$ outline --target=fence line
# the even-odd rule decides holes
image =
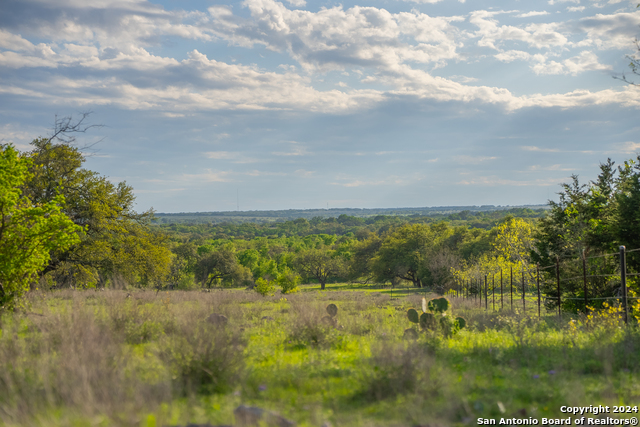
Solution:
[[[587,315],[589,302],[616,299],[622,302],[625,323],[628,323],[628,300],[640,300],[640,297],[628,297],[627,277],[640,276],[640,273],[627,273],[626,254],[640,251],[640,248],[627,251],[625,246],[619,246],[619,253],[590,256],[588,257],[584,252],[578,260],[582,263],[582,275],[579,275],[561,279],[561,258],[557,256],[554,264],[546,266],[534,265],[536,269],[521,267],[521,285],[522,307],[526,312],[526,304],[527,288],[531,289],[531,283],[534,282],[537,295],[538,316],[541,317],[541,306],[543,301],[557,301],[558,309],[558,316],[562,317],[562,301],[584,301],[584,310]],[[487,273],[479,273],[473,278],[459,281],[454,289],[457,296],[478,299],[479,307],[482,308],[484,295],[484,302],[485,310],[488,310],[488,300],[490,295],[492,299],[492,309],[496,310],[496,275],[498,271]],[[613,279],[619,278],[621,285],[621,296],[604,297],[588,296],[588,287],[589,279],[612,278],[603,283],[610,284]],[[588,260],[618,255],[619,259],[615,271],[619,269],[619,273],[603,274],[588,274],[589,267],[596,268],[601,264],[603,268],[611,268],[615,266],[606,262],[588,265]],[[563,296],[562,282],[570,282],[583,279],[582,296]],[[514,277],[513,266],[510,266],[508,279],[510,306],[513,311],[514,305]],[[500,277],[500,308],[504,310],[504,298],[505,294],[503,269],[499,269]],[[545,287],[547,292],[551,291],[552,296],[541,296],[541,286]],[[547,279],[541,278],[541,273],[547,273]],[[489,292],[489,273],[491,277],[491,289]],[[577,259],[564,257],[563,261]],[[527,273],[528,280],[525,280],[525,269]],[[555,281],[550,278],[553,273]],[[556,270],[551,272],[550,268]]]

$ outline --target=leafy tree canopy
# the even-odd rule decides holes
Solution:
[[[142,286],[159,285],[169,272],[171,254],[166,245],[166,237],[156,229],[148,227],[153,217],[153,210],[140,213],[135,212],[133,189],[124,182],[114,184],[105,177],[82,167],[85,157],[80,149],[65,142],[47,138],[38,138],[31,143],[33,149],[25,155],[30,161],[29,171],[30,177],[24,184],[24,194],[37,204],[46,204],[61,196],[66,202],[63,211],[75,224],[82,227],[79,242],[68,248],[53,250],[45,272],[56,285],[104,286],[108,282],[121,278],[130,283]]]
[[[37,275],[50,262],[50,252],[64,250],[79,242],[78,234],[83,229],[71,221],[62,211],[65,201],[64,195],[54,195],[50,200],[34,202],[25,195],[21,188],[32,176],[29,171],[32,166],[31,159],[22,156],[10,145],[1,145],[0,151],[0,308],[14,308],[17,303]]]

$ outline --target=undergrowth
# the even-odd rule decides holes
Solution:
[[[233,424],[233,409],[242,403],[276,411],[302,425],[385,426],[475,424],[475,419],[502,416],[560,417],[560,405],[637,404],[640,393],[640,334],[636,325],[625,327],[619,307],[558,319],[554,314],[534,315],[508,310],[479,309],[472,300],[452,298],[452,313],[466,317],[467,327],[451,338],[421,331],[415,339],[404,339],[404,330],[413,326],[406,317],[406,309],[419,307],[422,294],[391,299],[387,294],[353,291],[322,291],[270,296],[239,290],[208,292],[96,291],[64,291],[30,294],[28,310],[0,315],[0,426],[34,425],[39,426],[93,425],[164,426],[194,423]],[[338,315],[328,318],[325,307],[331,303],[338,305]]]

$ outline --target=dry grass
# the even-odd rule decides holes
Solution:
[[[553,315],[540,320],[516,311],[493,312],[477,309],[478,301],[452,298],[452,314],[466,317],[470,326],[452,338],[421,332],[415,341],[403,341],[403,329],[415,326],[405,317],[408,307],[420,308],[421,294],[392,299],[383,294],[349,291],[306,292],[268,297],[244,290],[186,291],[63,291],[29,294],[28,311],[0,315],[0,426],[37,425],[44,427],[85,425],[150,426],[186,425],[190,422],[225,424],[233,423],[233,410],[240,402],[275,410],[304,425],[317,426],[329,420],[335,425],[367,426],[459,424],[478,417],[500,417],[497,400],[507,408],[507,415],[525,408],[538,416],[558,416],[559,402],[576,405],[635,401],[639,398],[640,332],[620,327],[619,322],[605,319],[589,325],[579,318],[571,327],[568,318],[559,323]],[[323,321],[328,303],[339,306],[333,322]],[[227,324],[206,321],[213,312],[229,319]]]
[[[169,295],[150,292],[129,293],[118,291],[92,292],[61,291],[57,293],[47,304],[42,295],[32,296],[30,312],[3,316],[0,340],[0,418],[6,424],[27,424],[46,412],[55,413],[60,407],[79,417],[105,416],[125,425],[137,424],[142,414],[176,397],[229,391],[242,372],[244,343],[241,338],[240,325],[244,319],[242,307],[238,306],[234,297],[226,293],[199,293],[173,292]],[[228,326],[216,326],[205,320],[212,312],[224,313],[230,320]]]

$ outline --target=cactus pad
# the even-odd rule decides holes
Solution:
[[[411,328],[409,328],[404,331],[403,339],[409,339],[414,340],[418,338],[418,334],[415,329]]]
[[[329,304],[326,308],[327,313],[332,317],[334,317],[337,315],[338,309],[336,305],[334,304]]]
[[[436,321],[434,315],[431,313],[423,313],[420,317],[420,324],[421,328],[426,329],[433,329],[436,325]]]
[[[466,325],[466,321],[465,319],[461,317],[457,317],[454,322],[458,329],[463,329]]]
[[[407,311],[407,316],[410,321],[414,323],[418,323],[419,321],[419,317],[418,312],[414,309],[412,308]]]
[[[456,332],[453,322],[449,316],[442,316],[439,320],[441,330],[443,334],[447,337],[449,337]]]
[[[450,305],[448,300],[444,297],[440,297],[442,298],[438,298],[430,300],[428,304],[428,309],[433,312],[443,313],[447,311],[448,310]]]

